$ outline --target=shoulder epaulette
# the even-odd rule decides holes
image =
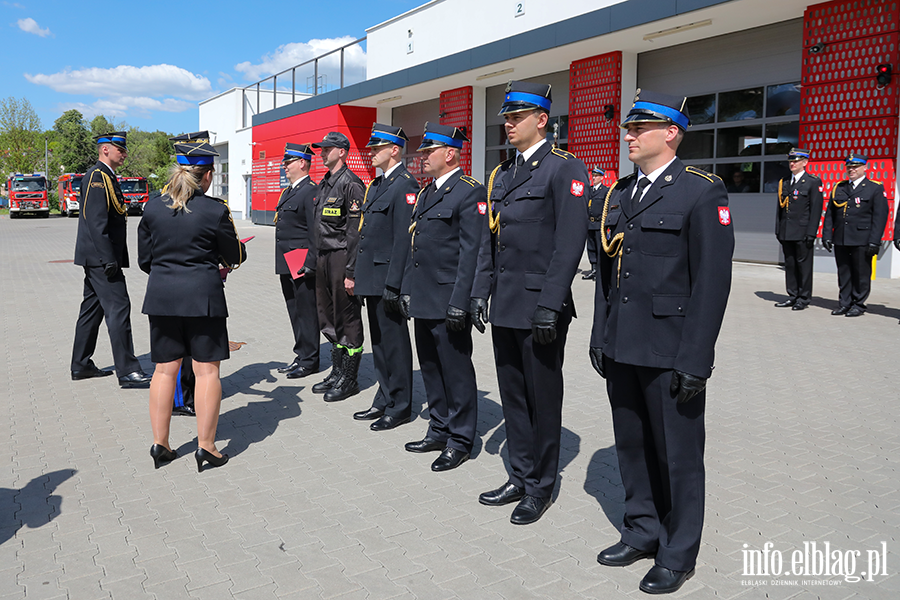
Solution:
[[[308,185],[310,185],[314,187],[317,187],[317,185],[310,177],[308,180]]]
[[[626,175],[618,179],[616,183],[619,184],[619,183],[623,183],[623,184],[627,182],[631,179],[636,178],[636,174],[635,173],[631,173],[631,174]]]
[[[217,197],[207,196],[207,197],[220,203],[226,206],[227,207],[228,205],[227,200],[222,199]]]
[[[877,185],[883,185],[883,182],[874,180],[869,180],[873,183]]]
[[[556,148],[552,148],[550,152],[566,160],[577,157],[574,154],[567,151]]]
[[[410,174],[405,172],[404,174],[403,172],[403,177],[407,178],[405,179],[409,179],[412,177],[409,175]]]
[[[466,175],[462,175],[460,179],[473,187],[480,186],[481,184],[480,182],[472,177]]]
[[[714,183],[715,179],[722,180],[717,175],[707,172],[692,166],[686,166],[685,171],[701,177],[707,180],[712,183]]]

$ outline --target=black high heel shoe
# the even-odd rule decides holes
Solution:
[[[159,469],[161,465],[172,461],[179,455],[173,450],[168,450],[165,446],[158,444],[153,444],[150,449],[150,454],[154,461],[155,469]]]
[[[197,464],[198,472],[202,472],[203,463],[206,462],[212,467],[218,467],[223,465],[228,462],[229,458],[228,454],[224,454],[220,457],[217,457],[210,452],[202,448],[199,448],[195,453],[195,457]]]

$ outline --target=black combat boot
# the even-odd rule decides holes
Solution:
[[[345,349],[343,354],[342,373],[341,377],[325,395],[324,400],[327,402],[333,402],[343,400],[359,393],[359,386],[357,380],[358,371],[362,356],[362,348],[358,351],[351,355]]]
[[[331,358],[332,360],[332,369],[326,379],[316,384],[312,388],[312,392],[317,394],[326,392],[332,389],[334,385],[341,377],[343,365],[342,364],[343,360],[346,355],[346,351],[341,347],[336,344],[332,344]]]

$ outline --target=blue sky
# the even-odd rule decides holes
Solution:
[[[49,0],[0,0],[0,69],[0,97],[27,98],[48,130],[66,109],[77,108],[89,119],[98,114],[147,131],[159,130],[174,133],[196,130],[198,122],[197,102],[236,86],[244,86],[365,35],[365,29],[423,4],[426,0],[403,0],[316,2],[241,2],[222,0],[215,2],[170,1],[124,2],[95,1],[84,3]]]

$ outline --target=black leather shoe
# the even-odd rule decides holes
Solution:
[[[831,314],[835,316],[847,314],[846,313],[850,310],[849,307],[844,307],[842,306],[837,309],[832,310]]]
[[[792,307],[796,304],[796,300],[790,299],[785,301],[777,303],[773,306],[781,308]]]
[[[171,450],[162,445],[157,444],[153,444],[150,449],[150,455],[154,462],[155,469],[159,469],[162,465],[177,459],[177,453],[173,450]]]
[[[364,411],[357,412],[352,415],[355,420],[373,420],[378,419],[384,415],[383,410],[376,408],[374,406]]]
[[[104,377],[113,375],[113,371],[107,371],[99,369],[94,364],[89,367],[78,371],[72,371],[71,376],[72,380],[82,380],[97,377]]]
[[[469,459],[470,453],[450,447],[446,447],[438,458],[432,463],[431,468],[433,472],[440,472],[454,469]]]
[[[423,453],[435,451],[443,451],[446,447],[446,442],[443,442],[426,437],[420,441],[405,443],[405,449],[410,452],[419,453]]]
[[[540,498],[529,495],[525,495],[513,511],[510,520],[512,524],[522,525],[534,523],[540,519],[552,503],[551,498]]]
[[[288,373],[294,370],[300,366],[299,358],[295,358],[290,364],[283,367],[278,368],[277,371],[279,373]]]
[[[620,541],[616,544],[600,552],[597,557],[597,562],[604,565],[618,567],[631,565],[637,561],[646,558],[651,558],[655,556],[655,552],[647,552],[632,547]]]
[[[845,315],[847,317],[856,317],[864,315],[864,310],[854,306],[847,311]]]
[[[196,417],[196,413],[194,407],[191,405],[182,405],[184,406],[173,407],[172,416],[187,416]]]
[[[661,594],[672,593],[680,589],[684,583],[694,575],[695,570],[685,571],[673,571],[655,564],[641,581],[639,587],[641,591],[651,594]]]
[[[370,429],[374,431],[383,431],[392,429],[400,425],[410,422],[411,418],[410,416],[402,417],[395,417],[388,415],[384,415],[370,425]]]
[[[310,367],[305,367],[299,366],[287,373],[287,379],[295,379],[302,378],[317,372],[317,370]]]
[[[803,310],[807,308],[807,305],[795,304],[792,308],[793,311],[799,311]]]
[[[203,448],[198,448],[195,454],[195,459],[197,463],[198,472],[202,472],[204,462],[208,463],[210,467],[219,467],[227,463],[229,459],[229,455],[223,453],[220,457],[216,457],[213,453],[208,451]]]
[[[149,387],[152,377],[152,376],[141,371],[136,371],[117,379],[121,388],[145,388]]]
[[[513,502],[517,502],[523,498],[525,494],[525,490],[508,482],[499,488],[480,494],[479,498],[479,502],[484,505],[493,506],[502,506]]]

